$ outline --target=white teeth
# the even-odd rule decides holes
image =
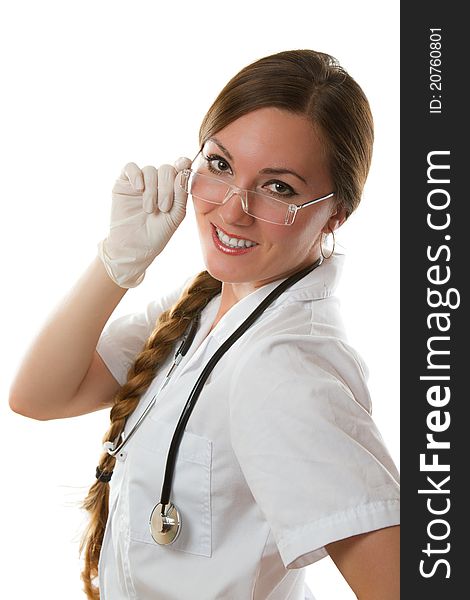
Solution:
[[[250,247],[256,245],[255,243],[250,241],[236,238],[231,238],[224,233],[216,227],[217,235],[222,242],[226,245],[230,247],[236,248],[243,247]]]

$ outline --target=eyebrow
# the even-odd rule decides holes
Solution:
[[[300,179],[300,180],[306,184],[307,184],[307,182],[304,178],[294,171],[290,170],[291,169],[279,168],[265,168],[260,171],[261,174],[291,174],[295,176]]]
[[[273,168],[269,167],[263,169],[258,172],[261,174],[290,174],[295,176],[307,185],[307,181],[300,175],[294,171],[284,168]],[[206,142],[213,141],[226,155],[232,162],[234,162],[234,158],[228,150],[216,137],[211,137],[206,140]]]

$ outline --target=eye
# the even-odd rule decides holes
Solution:
[[[231,168],[229,164],[225,159],[218,155],[212,154],[213,155],[204,156],[205,162],[206,160],[208,170],[216,174],[231,173]]]
[[[274,195],[285,197],[291,197],[297,195],[297,194],[292,187],[280,181],[271,181],[266,183],[263,187],[270,193]]]

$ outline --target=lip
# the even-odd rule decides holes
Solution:
[[[249,252],[254,250],[257,246],[257,245],[249,247],[230,248],[224,245],[219,239],[217,234],[215,224],[211,223],[212,236],[213,242],[216,248],[220,251],[225,254],[234,256],[237,255],[245,254]],[[246,239],[240,237],[237,239]]]

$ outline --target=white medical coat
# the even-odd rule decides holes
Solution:
[[[305,566],[327,555],[325,545],[336,540],[399,523],[399,491],[397,470],[371,417],[371,403],[366,383],[367,371],[359,355],[348,345],[339,313],[338,300],[333,294],[343,262],[342,255],[335,255],[280,295],[218,362],[207,381],[186,426],[178,454],[170,499],[181,511],[182,529],[175,543],[165,546],[156,545],[149,531],[149,517],[160,496],[168,450],[177,421],[200,372],[217,349],[281,280],[259,287],[232,307],[208,335],[220,302],[220,293],[205,307],[194,342],[159,397],[155,406],[119,456],[111,482],[109,515],[99,563],[99,583],[102,600],[138,599],[143,600],[303,600],[309,589],[304,585]],[[158,315],[176,301],[187,282],[173,293],[149,304],[144,312],[119,318],[107,324],[96,349],[118,382],[125,383],[127,370],[153,329]],[[128,433],[160,385],[173,359],[172,351],[125,426]]]

